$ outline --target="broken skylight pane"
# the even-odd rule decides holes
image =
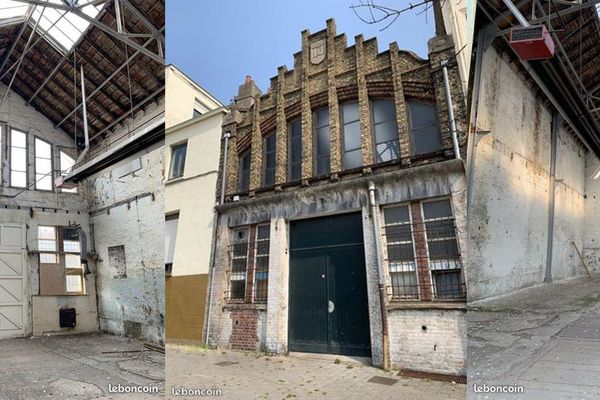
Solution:
[[[60,46],[65,52],[70,50],[83,34],[90,25],[87,21],[71,12],[56,9],[49,7],[44,8],[42,5],[37,5],[33,11],[30,23],[33,24],[41,17],[38,27],[42,32],[47,32],[50,40]],[[92,18],[96,18],[103,6],[103,3],[98,5],[90,5],[82,8],[81,11]],[[48,0],[52,3],[64,5],[63,0]]]

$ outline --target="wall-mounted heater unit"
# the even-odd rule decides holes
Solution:
[[[543,25],[536,25],[538,26],[518,27],[513,28],[510,33],[510,45],[522,60],[540,60],[552,58],[554,56],[555,46],[552,38],[546,27]]]

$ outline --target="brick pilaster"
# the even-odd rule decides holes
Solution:
[[[278,68],[277,88],[276,107],[276,172],[275,181],[276,185],[281,185],[287,181],[288,159],[288,136],[284,97],[285,77],[287,69],[284,65]]]
[[[257,97],[251,111],[252,113],[252,142],[251,155],[250,178],[250,183],[249,187],[250,191],[254,191],[262,186],[262,169],[263,147],[263,140],[260,125],[260,98]]]
[[[425,231],[425,227],[422,219],[421,206],[419,202],[412,202],[410,205],[413,229],[413,237],[416,251],[415,255],[417,266],[417,277],[420,288],[420,300],[425,301],[429,301],[433,300],[432,285],[429,268],[427,246]]]
[[[301,71],[301,115],[302,137],[302,179],[305,180],[313,176],[313,143],[312,120],[312,113],[310,101],[310,94],[308,90],[309,47],[308,30],[302,31],[302,48]]]
[[[398,52],[399,52],[398,46],[396,42],[390,43],[390,53],[392,73],[392,80],[393,82],[397,124],[398,128],[400,152],[400,157],[405,165],[410,164],[410,158],[412,153],[412,149],[406,102],[401,76],[402,72],[401,65]]]
[[[355,36],[356,77],[360,120],[361,136],[361,148],[363,165],[370,165],[374,163],[373,146],[373,140],[371,132],[372,128],[371,116],[369,104],[369,99],[366,81],[366,62],[364,52],[364,40],[362,35]]]

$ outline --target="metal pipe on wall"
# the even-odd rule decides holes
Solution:
[[[79,164],[89,150],[89,136],[87,114],[86,97],[85,86],[85,82],[84,74],[83,65],[80,66],[81,82],[82,108],[82,114],[84,133],[85,144],[85,148],[79,156],[75,164]]]
[[[387,369],[389,364],[388,347],[389,338],[388,337],[388,326],[386,305],[385,286],[383,279],[382,273],[380,270],[382,257],[381,253],[380,230],[378,220],[378,208],[375,194],[376,188],[374,182],[370,181],[368,183],[369,198],[375,243],[376,251],[375,253],[377,266],[378,285],[378,289],[380,300],[380,308],[382,323],[382,344],[383,368]]]
[[[552,270],[553,234],[555,214],[556,180],[556,168],[557,150],[558,132],[561,122],[560,114],[556,113],[552,117],[551,138],[551,153],[549,177],[549,190],[548,213],[547,242],[547,251],[545,277],[544,282],[548,283],[552,282]]]
[[[452,139],[455,156],[456,160],[461,158],[460,152],[460,148],[458,142],[456,124],[455,117],[453,109],[452,99],[450,89],[447,67],[448,60],[443,60],[441,63],[442,67],[444,83],[445,95],[447,104],[450,126],[451,135]]]

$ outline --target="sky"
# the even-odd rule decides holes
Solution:
[[[263,93],[267,91],[271,77],[277,75],[277,66],[286,65],[290,71],[293,67],[293,54],[301,49],[301,30],[308,29],[312,33],[326,28],[326,20],[334,17],[338,34],[346,33],[348,46],[354,44],[354,37],[362,33],[365,39],[377,37],[380,52],[388,49],[390,43],[396,40],[400,49],[411,50],[423,58],[427,58],[427,42],[434,34],[435,28],[432,9],[420,15],[414,10],[404,13],[387,29],[380,31],[387,23],[371,25],[361,21],[349,6],[359,4],[360,0],[174,0],[166,2],[166,54],[167,62],[176,66],[224,104],[229,104],[247,75],[251,75]],[[397,9],[409,6],[409,0],[376,0],[377,4]],[[365,10],[360,13],[369,13]]]

